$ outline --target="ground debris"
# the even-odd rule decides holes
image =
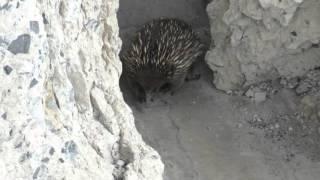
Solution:
[[[302,111],[298,113],[290,114],[279,114],[267,119],[262,118],[258,115],[254,115],[248,122],[249,126],[256,129],[262,130],[265,138],[270,140],[274,143],[278,144],[279,146],[286,147],[290,152],[301,153],[305,155],[312,160],[320,161],[320,157],[319,153],[320,149],[320,141],[319,143],[320,135],[319,131],[320,127],[320,121],[314,121],[307,118]]]
[[[259,83],[251,85],[244,91],[243,95],[252,99],[254,102],[259,103],[263,102],[275,95],[279,91],[281,87],[280,86],[279,80],[272,80],[274,81],[268,80],[270,81],[266,81]]]
[[[299,77],[289,78],[281,78],[280,82],[283,87],[285,88],[294,89],[297,95],[302,96],[300,95],[313,94],[318,93],[320,90],[320,69],[315,69],[310,71],[303,76],[298,78]]]

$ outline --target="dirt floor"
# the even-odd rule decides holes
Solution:
[[[152,104],[142,105],[135,103],[129,93],[125,90],[125,98],[132,107],[136,120],[136,124],[145,141],[159,152],[166,166],[164,180],[289,180],[318,180],[320,176],[320,121],[304,117],[299,108],[301,97],[297,96],[294,90],[280,87],[273,95],[262,102],[257,102],[245,96],[230,95],[220,92],[212,87],[208,70],[200,65],[201,79],[197,81],[187,82],[181,90],[172,96],[165,95]]]
[[[312,71],[304,77],[289,80],[281,79],[261,83],[239,92],[231,92],[225,93],[215,89],[211,82],[212,78],[211,72],[206,66],[204,62],[199,62],[194,71],[202,76],[199,80],[186,82],[182,89],[173,95],[165,94],[151,104],[139,104],[134,100],[125,84],[121,84],[125,99],[132,109],[136,119],[136,125],[146,142],[159,152],[165,164],[164,180],[318,180],[320,176],[320,116],[316,110],[315,99],[320,97],[320,70]],[[120,0],[119,21],[121,37],[124,41],[124,48],[133,31],[150,19],[161,16],[181,17],[190,23],[200,34],[204,40],[208,39],[208,26],[205,19],[204,4],[199,3],[195,0],[177,0],[180,5],[172,4],[170,0],[156,0],[152,1],[134,0]],[[158,6],[165,6],[167,9],[155,8]]]

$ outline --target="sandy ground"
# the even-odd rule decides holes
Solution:
[[[186,83],[182,89],[172,96],[165,95],[152,104],[144,105],[136,105],[129,93],[125,93],[125,98],[132,107],[136,120],[136,124],[145,141],[157,150],[161,155],[166,166],[164,179],[169,180],[286,180],[318,180],[320,176],[320,169],[319,142],[320,132],[318,132],[319,122],[309,122],[310,126],[306,125],[305,130],[301,131],[303,125],[295,123],[299,99],[293,91],[283,88],[271,98],[263,102],[257,103],[246,97],[227,95],[214,89],[209,80],[208,72],[201,68],[202,76],[200,80]],[[308,133],[312,131],[316,134]]]
[[[265,101],[258,102],[245,96],[235,95],[228,95],[215,89],[211,82],[211,73],[202,61],[196,65],[195,72],[201,74],[200,80],[185,83],[182,89],[173,95],[164,95],[151,104],[141,105],[134,101],[126,85],[122,83],[122,89],[127,103],[131,106],[136,119],[136,125],[145,141],[159,152],[166,166],[164,180],[318,180],[320,176],[320,121],[311,117],[306,117],[300,113],[301,96],[297,96],[293,89],[285,88],[278,81],[267,85],[267,97]],[[205,37],[208,30],[204,9],[204,4],[196,0],[176,0],[174,4],[169,0],[120,0],[119,21],[121,37],[124,41],[124,48],[132,32],[148,20],[160,16],[179,17],[187,21]]]

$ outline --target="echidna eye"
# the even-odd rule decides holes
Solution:
[[[140,100],[141,104],[142,102],[146,102],[146,93],[143,87],[144,86],[142,86],[137,82],[135,82],[134,85],[135,90],[135,94],[139,102]]]
[[[143,86],[140,85],[140,83],[136,82],[134,84],[138,91],[140,92],[144,92],[144,90]]]
[[[166,82],[168,83],[164,83],[160,88],[159,91],[164,93],[169,91],[171,89],[172,85],[173,84]]]

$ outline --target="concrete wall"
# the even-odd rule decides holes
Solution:
[[[122,70],[118,55],[121,45],[121,41],[118,37],[118,24],[116,16],[118,5],[118,0],[99,0],[95,1],[87,0],[62,1],[56,0],[30,0],[26,1],[14,0],[1,0],[0,5],[0,126],[0,169],[1,179],[73,179],[77,180],[102,179],[158,180],[162,178],[163,165],[158,154],[143,142],[135,127],[132,113],[122,99],[118,81]]]

